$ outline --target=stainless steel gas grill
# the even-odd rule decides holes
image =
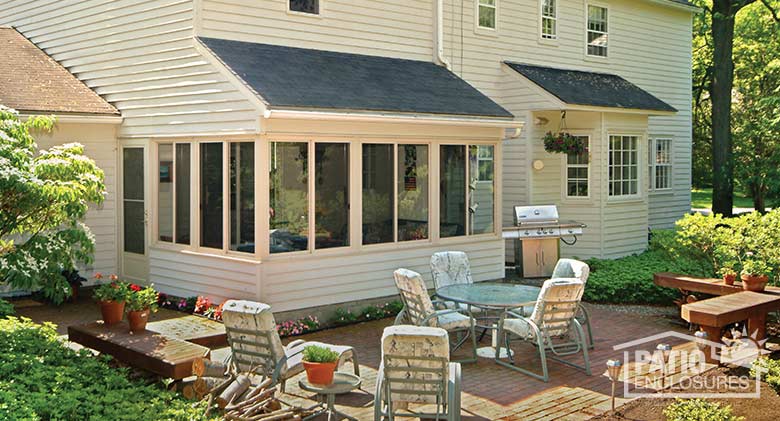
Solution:
[[[514,267],[520,276],[527,277],[541,277],[550,276],[559,256],[559,240],[569,245],[576,244],[577,236],[582,234],[587,225],[576,221],[560,221],[557,207],[553,205],[543,205],[541,206],[515,206],[514,211],[514,225],[503,229],[503,239],[515,239],[514,252]]]

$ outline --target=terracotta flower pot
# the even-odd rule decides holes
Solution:
[[[150,313],[150,309],[145,309],[140,311],[128,311],[128,322],[130,327],[130,331],[134,333],[139,333],[145,331],[148,320]]]
[[[734,285],[734,284],[736,280],[736,274],[734,273],[729,273],[731,274],[727,274],[723,275],[723,279],[725,284],[728,285]]]
[[[744,290],[749,291],[760,292],[764,290],[769,278],[767,275],[762,275],[756,276],[743,274],[741,277],[742,282],[742,286]]]
[[[303,363],[307,376],[308,381],[312,384],[319,385],[330,385],[333,381],[334,373],[338,362],[328,363],[315,363],[304,361]]]
[[[112,325],[121,322],[123,318],[125,303],[124,301],[119,302],[115,301],[99,301],[103,320],[106,325]]]

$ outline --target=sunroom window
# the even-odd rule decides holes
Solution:
[[[310,14],[316,15],[320,13],[319,6],[319,0],[289,0],[289,10],[293,12],[305,13]]]
[[[251,253],[255,253],[255,193],[254,176],[255,172],[254,157],[254,142],[234,142],[229,144],[230,192],[230,250]]]
[[[349,173],[349,143],[315,143],[315,170],[314,174],[315,190],[315,249],[322,249],[349,246],[349,211],[350,205],[349,198],[350,186]]]
[[[579,154],[566,154],[566,197],[589,197],[589,157],[587,152]],[[586,148],[589,147],[589,136],[576,136],[584,142]]]
[[[486,29],[496,29],[497,17],[497,0],[478,0],[478,27]]]
[[[200,245],[204,247],[222,249],[223,245],[223,208],[224,204],[223,175],[223,143],[200,143]]]
[[[308,143],[302,142],[271,142],[270,152],[270,253],[277,253],[306,250],[308,249],[309,224],[308,219],[309,200],[308,177]]]
[[[175,144],[159,144],[157,148],[158,162],[157,207],[157,239],[162,242],[190,245],[190,184],[191,180],[190,173],[190,143],[177,143]]]
[[[544,39],[557,39],[557,0],[541,0],[541,37]]]
[[[638,195],[638,148],[639,138],[635,136],[613,135],[609,137],[609,196],[614,197]]]
[[[608,51],[608,8],[599,6],[588,5],[587,10],[587,54],[591,56],[603,57],[607,57]]]
[[[441,145],[440,150],[440,235],[443,238],[465,235],[466,231],[466,145]]]

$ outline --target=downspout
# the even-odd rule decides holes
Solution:
[[[438,64],[443,66],[450,70],[452,69],[452,65],[447,59],[444,54],[444,0],[435,0],[436,8],[436,30],[434,34],[435,38],[434,40],[435,48],[435,59]]]

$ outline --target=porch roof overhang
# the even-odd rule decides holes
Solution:
[[[265,118],[362,119],[377,119],[385,121],[472,123],[476,125],[493,124],[499,127],[519,125],[512,114],[450,71],[431,62],[382,57],[199,37],[200,43],[236,77],[251,92],[262,102]]]
[[[505,61],[504,64],[523,79],[534,90],[551,103],[550,109],[562,110],[602,112],[615,112],[654,115],[671,115],[678,112],[675,108],[634,84],[617,75],[547,67]]]

